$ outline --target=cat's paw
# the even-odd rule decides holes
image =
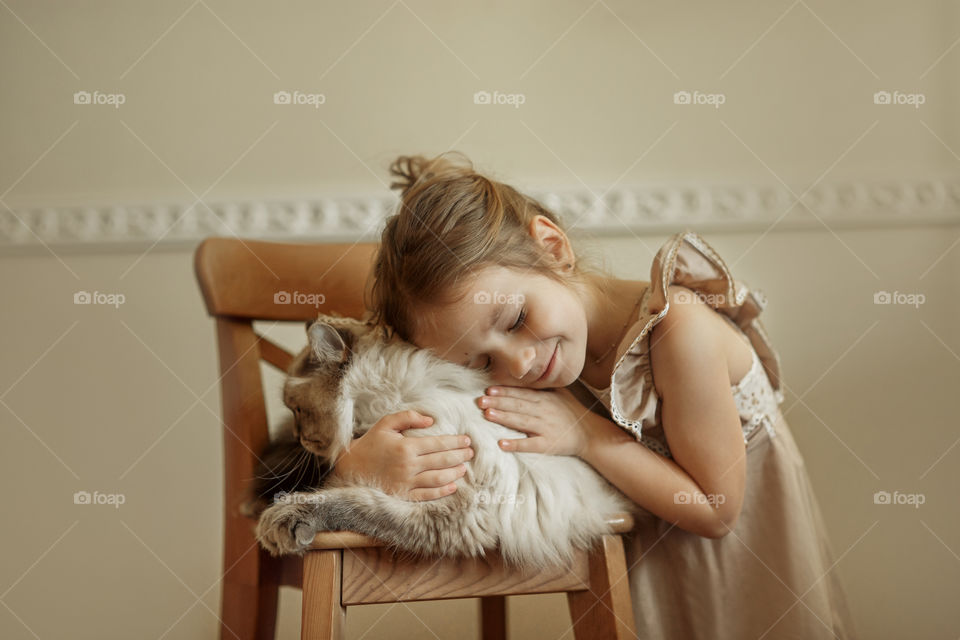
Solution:
[[[289,554],[303,554],[315,537],[318,530],[315,504],[289,503],[277,503],[266,509],[261,516],[256,527],[256,536],[261,545],[274,556]]]

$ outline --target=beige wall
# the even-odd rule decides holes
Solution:
[[[957,175],[960,159],[959,109],[960,14],[955,3],[711,3],[641,6],[630,3],[338,3],[275,5],[249,2],[53,4],[9,2],[0,11],[2,99],[0,199],[13,209],[36,204],[179,202],[385,192],[387,162],[400,153],[460,148],[495,175],[525,188],[731,181],[805,188],[815,180],[906,180]],[[50,637],[214,637],[219,606],[222,465],[214,333],[193,280],[191,250],[163,245],[98,252],[50,247],[0,257],[2,478],[8,489],[0,569],[0,635],[9,638]],[[954,397],[960,380],[960,254],[957,225],[876,227],[869,218],[852,228],[705,233],[740,278],[768,293],[764,323],[781,356],[789,392],[784,405],[825,514],[863,638],[956,637],[960,632],[960,528],[955,490],[960,482]],[[349,638],[466,637],[476,632],[475,602],[449,601],[350,609]],[[560,638],[569,622],[562,595],[511,597],[511,630],[523,638]],[[667,235],[623,233],[594,241],[618,275],[646,280],[654,252]],[[77,90],[123,91],[128,101],[119,109],[79,107],[70,98]],[[281,89],[323,92],[327,101],[320,109],[277,107],[271,95]],[[724,93],[722,108],[674,106],[671,95],[681,89]],[[925,94],[922,108],[875,106],[871,95],[881,89]],[[297,637],[299,592],[283,590],[279,637]],[[474,91],[523,92],[522,108],[474,106]],[[75,290],[124,293],[121,308],[72,305]],[[73,505],[72,494],[82,490],[124,494],[122,507]],[[878,290],[924,293],[922,307],[873,305]],[[922,507],[873,504],[879,490],[923,494]],[[295,347],[300,327],[284,327],[278,338]],[[270,376],[274,409],[280,377]]]

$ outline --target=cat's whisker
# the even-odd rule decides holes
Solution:
[[[308,467],[309,461],[305,459],[310,455],[305,449],[295,453],[295,461],[289,466],[283,469],[280,474],[275,474],[271,477],[262,479],[267,480],[277,480],[267,488],[266,493],[271,494],[275,493],[275,490],[283,486],[285,481],[289,479],[289,473],[282,472],[292,468],[297,470],[298,476],[296,481],[292,486],[294,491],[299,486],[304,469]]]
[[[295,485],[299,486],[304,477],[307,473],[310,467],[308,459],[304,459],[305,464],[301,462]],[[311,457],[315,457],[312,453],[304,449],[303,451],[307,458]]]
[[[297,442],[292,451],[285,456],[277,465],[283,467],[292,467],[298,465],[302,460],[304,451]]]
[[[254,475],[256,479],[266,480],[275,479],[286,477],[285,471],[291,467],[296,468],[302,459],[302,451],[293,450],[282,459],[274,465],[272,469],[267,469],[269,475]]]

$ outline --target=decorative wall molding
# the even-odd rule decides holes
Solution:
[[[781,185],[700,185],[619,187],[606,192],[584,188],[557,190],[525,190],[561,216],[575,234],[581,232],[595,237],[620,236],[626,233],[668,233],[687,226],[697,231],[766,230],[776,222],[776,229],[863,228],[889,225],[960,224],[960,178],[909,181],[850,182],[820,185],[804,194],[802,189],[789,190]],[[391,194],[329,198],[262,201],[251,200],[231,203],[105,205],[0,209],[0,251],[7,253],[46,251],[47,247],[99,250],[112,247],[125,249],[191,245],[210,235],[283,240],[340,242],[378,239],[384,218],[394,212],[398,198]],[[804,196],[797,205],[793,193]]]

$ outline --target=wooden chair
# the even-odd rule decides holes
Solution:
[[[347,605],[456,598],[480,598],[482,638],[506,638],[505,595],[566,591],[576,639],[622,639],[636,637],[622,542],[617,533],[605,536],[592,553],[580,552],[571,566],[563,570],[526,574],[506,569],[495,552],[482,560],[404,560],[392,557],[379,541],[354,532],[320,533],[306,555],[274,558],[260,548],[254,537],[255,519],[244,510],[248,484],[253,477],[258,455],[270,439],[259,363],[261,359],[284,372],[293,355],[254,331],[253,320],[306,321],[321,312],[357,317],[364,313],[363,292],[376,244],[292,244],[213,237],[202,241],[195,253],[195,271],[208,313],[215,319],[221,377],[225,488],[223,577],[221,591],[221,638],[272,639],[275,632],[279,585],[303,588],[302,638],[342,638]],[[610,514],[615,532],[627,532],[634,526],[630,514]],[[300,294],[323,294],[321,306]]]

